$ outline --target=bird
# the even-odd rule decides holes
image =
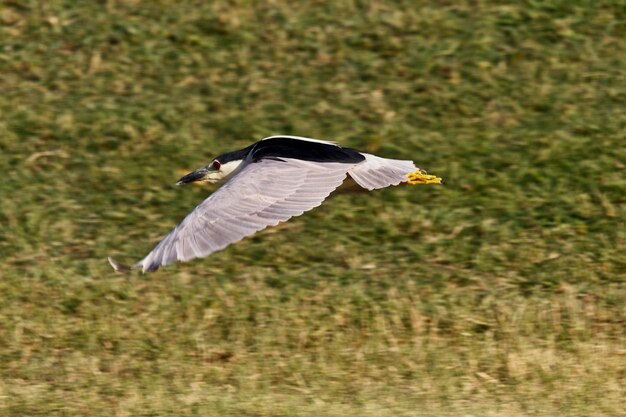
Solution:
[[[110,257],[108,261],[117,272],[140,268],[143,273],[154,271],[178,261],[186,261],[207,256],[261,230],[300,215],[320,205],[349,176],[361,187],[367,190],[373,190],[401,184],[442,184],[441,178],[431,175],[420,169],[410,160],[388,159],[340,145],[334,142],[298,136],[279,135],[267,137],[242,149],[222,154],[216,157],[207,165],[193,171],[179,179],[176,184],[226,182],[211,194],[190,213],[140,261],[130,267]]]

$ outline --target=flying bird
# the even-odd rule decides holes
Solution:
[[[412,161],[383,158],[354,149],[341,146],[333,142],[295,136],[273,136],[261,140],[243,149],[219,155],[207,165],[179,178],[177,185],[198,182],[214,183],[221,181],[227,182],[202,202],[155,247],[147,256],[131,267],[125,265],[109,257],[109,262],[116,271],[140,269],[145,273],[173,263],[206,256],[267,227],[272,226],[319,206],[344,180],[348,175],[359,185],[368,190],[378,189],[406,182],[410,184],[440,184],[442,179],[428,174],[416,167]]]

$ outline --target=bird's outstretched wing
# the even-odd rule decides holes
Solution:
[[[280,159],[264,159],[249,164],[199,205],[142,260],[133,267],[140,268],[145,272],[154,270],[177,261],[185,261],[206,256],[269,226],[273,226],[320,205],[344,180],[348,171],[355,164],[345,163],[319,163],[287,158]]]

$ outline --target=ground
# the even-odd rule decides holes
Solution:
[[[4,1],[0,6],[0,410],[1,416],[623,416],[626,379],[626,2],[622,1],[315,1],[33,1]],[[406,186],[369,193],[341,193],[314,211],[201,260],[169,267],[150,275],[114,273],[105,259],[110,254],[125,262],[137,261],[214,188],[175,187],[180,171],[198,168],[215,156],[277,133],[329,139],[388,157],[412,159],[422,168],[445,179],[445,185]]]

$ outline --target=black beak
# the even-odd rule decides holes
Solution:
[[[203,167],[203,168],[198,169],[184,176],[177,181],[176,185],[180,185],[188,183],[191,183],[202,180],[204,178],[205,178],[209,171],[207,167]]]

